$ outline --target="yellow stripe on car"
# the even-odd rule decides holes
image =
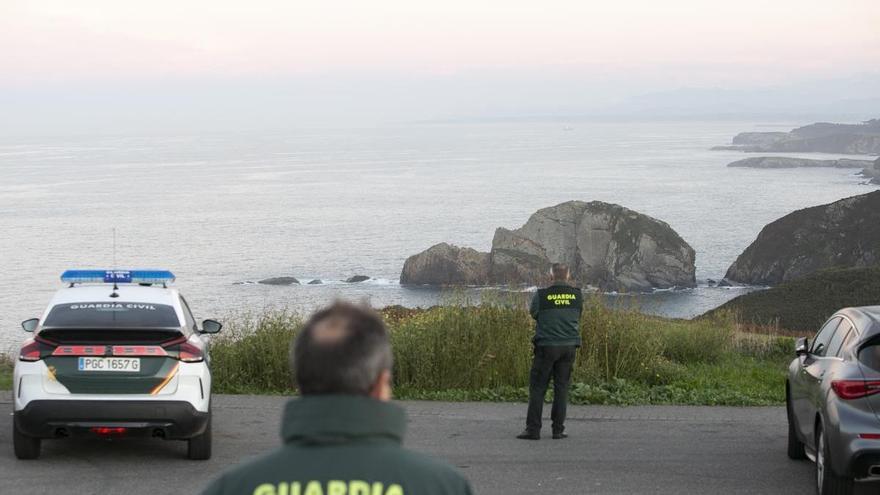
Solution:
[[[179,363],[176,363],[164,380],[159,384],[151,391],[151,395],[157,395],[159,391],[167,385],[175,375],[179,367]]]

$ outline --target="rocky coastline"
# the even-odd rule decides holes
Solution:
[[[789,132],[744,132],[735,136],[730,145],[716,146],[713,150],[737,150],[747,152],[816,152],[849,154],[880,155],[880,119],[873,119],[859,124],[816,123],[794,129]]]
[[[880,265],[880,190],[848,198],[829,204],[802,209],[789,214],[765,226],[756,239],[734,262],[725,275],[726,279],[746,284],[771,286],[798,279],[823,270],[847,268],[863,268]]]
[[[752,157],[739,160],[729,163],[726,167],[737,168],[776,169],[805,168],[820,168],[865,169],[874,167],[874,162],[869,160],[857,160],[844,158],[833,160],[826,160],[802,158],[775,156],[768,156],[766,157]]]
[[[880,157],[874,161],[873,165],[866,168],[862,171],[862,175],[867,178],[868,178],[870,183],[880,185]]]

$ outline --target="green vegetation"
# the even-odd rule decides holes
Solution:
[[[10,357],[4,354],[0,353],[0,390],[8,390],[12,388],[12,381],[13,363]]]
[[[598,297],[587,302],[581,326],[584,344],[577,359],[570,398],[572,403],[625,405],[646,404],[734,405],[770,405],[783,403],[784,375],[793,344],[789,337],[743,332],[730,313],[720,311],[695,321],[675,320],[647,316],[636,311],[607,308]],[[473,306],[462,303],[417,310],[394,307],[382,311],[390,329],[395,356],[395,395],[402,399],[501,401],[527,401],[533,322],[520,301],[500,301]],[[215,393],[293,394],[288,365],[289,345],[304,320],[299,314],[281,310],[227,317],[223,336],[214,340],[212,351]],[[12,361],[0,355],[0,389],[11,388]]]
[[[302,318],[297,314],[282,310],[274,311],[268,310],[259,314],[236,315],[225,319],[223,333],[213,341],[211,347],[212,385],[215,393],[245,394],[270,394],[287,393],[291,391],[289,360],[290,343],[302,325]]]
[[[700,365],[689,367],[692,376],[675,380],[665,385],[652,385],[620,379],[609,382],[588,383],[578,382],[573,384],[570,394],[570,403],[577,404],[632,405],[705,405],[748,406],[779,405],[785,400],[780,390],[784,379],[783,366],[775,362],[746,357],[735,361],[731,359],[715,365]],[[492,389],[425,391],[405,389],[395,391],[397,398],[452,401],[489,401],[524,402],[528,400],[528,388],[504,386]],[[548,391],[548,401],[552,397]]]
[[[784,373],[791,354],[791,338],[742,332],[729,314],[723,312],[695,321],[673,320],[649,316],[630,310],[609,309],[596,297],[586,305],[581,325],[583,340],[573,376],[571,402],[582,404],[665,404],[765,405],[782,403]],[[524,307],[510,300],[478,305],[456,304],[421,310],[386,309],[383,313],[390,328],[395,357],[395,394],[403,399],[526,401],[530,363],[533,322]],[[224,337],[216,340],[212,349],[215,391],[219,393],[292,393],[288,367],[289,343],[303,323],[299,315],[283,311],[272,311],[228,319]]]
[[[735,313],[745,324],[762,325],[774,325],[794,333],[812,334],[835,312],[844,307],[875,305],[880,304],[880,267],[871,268],[832,270],[817,273],[800,280],[789,282],[769,289],[739,296],[705,315],[711,318],[718,313]]]

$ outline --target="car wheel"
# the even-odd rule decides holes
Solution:
[[[820,425],[817,433],[816,452],[816,477],[817,491],[818,495],[852,495],[854,488],[854,483],[852,478],[843,477],[836,474],[831,466],[830,448],[828,444],[823,430]]]
[[[790,459],[795,460],[801,460],[806,459],[805,446],[798,438],[797,433],[797,428],[794,416],[791,409],[790,398],[786,393],[786,405],[788,424],[788,431],[787,454]]]
[[[41,439],[29,436],[20,431],[17,427],[13,426],[13,444],[15,456],[19,459],[26,460],[36,459],[39,457],[41,450]]]
[[[204,432],[201,434],[188,440],[188,450],[187,457],[192,460],[207,460],[211,458],[212,452],[212,422],[211,415],[209,415],[207,424]]]

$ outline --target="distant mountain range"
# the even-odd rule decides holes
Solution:
[[[783,86],[750,89],[700,88],[685,88],[647,93],[622,99],[605,105],[579,106],[573,100],[571,109],[513,115],[490,115],[443,119],[447,122],[466,121],[475,122],[518,121],[641,120],[773,120],[861,122],[880,115],[880,73],[844,78],[818,80]]]

